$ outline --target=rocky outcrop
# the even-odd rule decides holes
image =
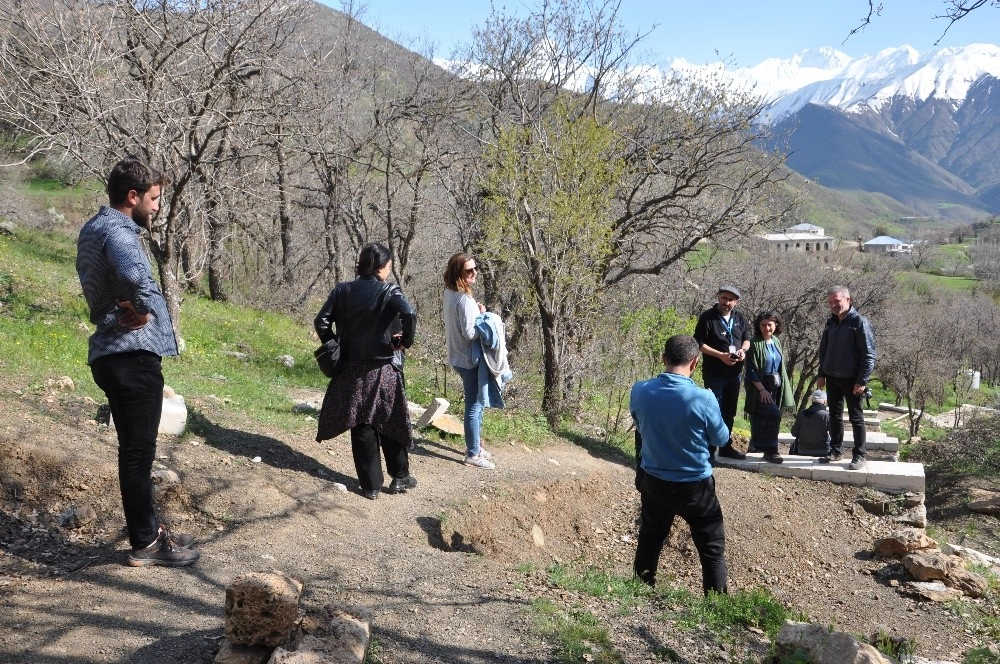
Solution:
[[[215,664],[363,664],[369,645],[373,616],[368,609],[333,603],[327,605],[317,614],[299,615],[299,601],[303,588],[302,583],[279,572],[269,574],[253,573],[236,577],[226,589],[225,622],[226,635],[214,660]]]
[[[900,558],[903,566],[912,580],[902,583],[895,579],[890,585],[898,588],[900,593],[921,600],[943,602],[965,595],[975,598],[981,597],[988,591],[988,579],[966,568],[966,561],[980,562],[978,552],[958,547],[965,555],[961,556],[941,551],[935,542],[916,529],[907,529],[876,542],[875,553],[881,557]]]
[[[834,631],[817,624],[802,623],[787,621],[780,629],[775,642],[775,651],[776,659],[782,661],[807,661],[813,664],[892,664],[877,649],[870,645],[859,641],[847,633]]]

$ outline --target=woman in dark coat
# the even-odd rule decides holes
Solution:
[[[751,425],[750,448],[763,452],[764,460],[773,463],[782,463],[783,459],[778,452],[778,436],[782,410],[794,408],[794,399],[785,368],[782,347],[777,335],[782,332],[783,320],[776,312],[764,311],[756,316],[753,325],[753,335],[747,357],[745,410]]]
[[[385,282],[391,271],[391,254],[383,244],[370,243],[361,250],[356,269],[357,279],[336,285],[314,321],[314,326],[322,343],[336,334],[339,338],[341,357],[338,372],[329,382],[318,421],[317,441],[331,439],[350,429],[353,456],[362,494],[372,500],[377,499],[384,479],[379,451],[380,447],[391,479],[388,493],[402,493],[416,486],[416,480],[409,472],[408,450],[412,445],[412,434],[401,368],[393,364],[394,352],[411,346],[414,339],[416,322],[415,311],[396,284]]]

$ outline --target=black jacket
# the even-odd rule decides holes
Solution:
[[[822,334],[819,350],[819,377],[850,378],[857,385],[867,385],[874,367],[876,356],[874,336],[870,322],[851,307],[842,321],[835,315],[831,315]]]
[[[799,412],[791,428],[791,434],[795,437],[796,453],[800,455],[811,456],[824,456],[830,453],[829,412],[825,404],[814,402],[811,406]]]
[[[394,355],[391,339],[393,333],[402,330],[402,347],[409,348],[415,337],[416,317],[415,311],[396,284],[381,281],[375,277],[361,277],[353,281],[340,283],[332,291],[314,321],[314,327],[322,343],[334,336],[334,324],[344,360],[392,360]]]
[[[731,344],[740,349],[744,341],[750,342],[752,334],[751,324],[739,309],[733,309],[731,315],[732,332],[731,337],[717,309],[714,305],[699,316],[693,336],[700,346],[705,345],[722,352],[726,352]],[[717,358],[709,355],[703,355],[702,366],[702,373],[722,377],[732,377],[740,375],[743,369],[744,363],[740,362],[730,366]]]

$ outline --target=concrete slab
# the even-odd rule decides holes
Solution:
[[[886,435],[884,432],[869,432],[866,436],[866,447],[870,450],[877,450],[895,452],[899,450],[899,445],[898,438]],[[779,444],[783,443],[787,445],[794,441],[794,437],[789,433],[783,432],[778,435]],[[846,450],[853,445],[853,433],[847,429],[844,438],[844,449]]]
[[[900,490],[921,493],[925,492],[925,475],[923,465],[919,463],[882,461],[869,461],[866,467],[868,474],[868,486],[881,490],[890,491]]]
[[[815,460],[809,457],[803,457],[788,455],[783,455],[785,460],[782,464],[764,463],[759,466],[758,470],[761,474],[765,474],[782,477],[794,477],[811,480],[813,479],[813,469],[815,464]]]
[[[847,466],[850,461],[849,457],[839,462],[826,464],[821,464],[817,463],[814,467],[812,480],[827,481],[840,484],[848,484],[858,486],[864,486],[869,485],[867,468],[854,471],[848,470]]]
[[[416,429],[422,428],[430,424],[437,417],[446,412],[450,405],[449,401],[443,398],[434,398],[432,402],[426,409],[415,424]]]

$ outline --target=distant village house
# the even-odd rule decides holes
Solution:
[[[888,236],[880,236],[868,241],[863,244],[863,251],[873,253],[881,253],[892,256],[892,255],[911,254],[913,245]]]
[[[837,246],[836,238],[826,235],[823,228],[809,223],[801,223],[787,229],[783,232],[766,234],[761,237],[773,251],[824,252],[835,250]]]

